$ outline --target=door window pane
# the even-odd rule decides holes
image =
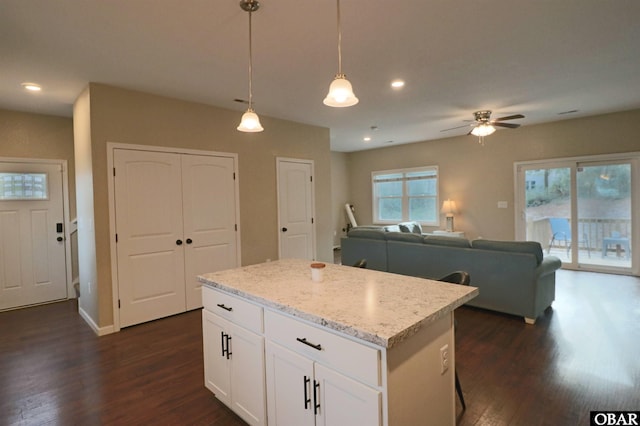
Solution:
[[[0,173],[0,200],[44,200],[48,199],[48,185],[46,173]]]
[[[631,221],[631,164],[615,164],[581,165],[576,169],[578,230],[582,242],[579,247],[579,252],[578,262],[582,264],[627,267],[631,266],[630,251],[632,242]]]

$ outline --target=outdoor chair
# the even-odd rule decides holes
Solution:
[[[551,229],[552,235],[547,252],[549,253],[554,241],[563,241],[566,248],[567,257],[569,257],[569,253],[571,248],[572,237],[571,230],[571,224],[567,218],[548,218]],[[578,241],[578,246],[582,245],[587,247],[588,255],[590,258],[590,245],[587,234],[583,232]]]
[[[602,258],[606,257],[609,245],[615,245],[618,253],[621,249],[624,250],[627,259],[630,259],[630,242],[629,238],[623,237],[621,236],[620,232],[612,231],[610,237],[603,238],[602,249]]]

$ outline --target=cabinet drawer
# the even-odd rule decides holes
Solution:
[[[380,386],[380,351],[376,349],[357,342],[312,325],[304,323],[299,320],[268,310],[265,313],[265,334],[266,338],[306,356],[358,380],[374,386]]]
[[[215,289],[204,286],[202,294],[204,308],[234,323],[256,332],[262,334],[263,330],[263,308],[247,301]]]

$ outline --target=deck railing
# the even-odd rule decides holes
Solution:
[[[603,239],[614,235],[618,235],[622,237],[631,238],[631,219],[613,219],[595,218],[593,219],[579,219],[578,224],[579,240],[580,242],[579,249],[602,250]],[[527,221],[527,239],[540,242],[544,250],[548,249],[552,238],[552,233],[548,218],[544,217],[530,220]],[[555,240],[553,244],[553,247],[562,246],[565,242]]]

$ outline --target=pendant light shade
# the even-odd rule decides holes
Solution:
[[[351,83],[347,80],[343,74],[338,74],[330,85],[329,92],[323,102],[325,105],[333,107],[348,107],[356,104],[360,101],[353,92]]]
[[[259,117],[258,116],[253,109],[252,94],[252,19],[252,12],[259,10],[260,4],[257,0],[240,0],[240,6],[241,8],[249,13],[249,69],[248,67],[249,74],[249,105],[247,110],[242,117],[241,122],[237,128],[238,131],[245,132],[260,132],[264,130],[260,123]]]
[[[340,5],[340,0],[337,0],[337,17],[338,39],[338,72],[330,86],[329,92],[323,102],[325,105],[333,107],[347,107],[352,106],[358,103],[359,99],[355,95],[351,83],[347,80],[345,75],[342,71],[341,48],[341,28]]]
[[[243,132],[260,132],[264,130],[260,123],[258,115],[250,108],[243,114],[240,125],[236,129]]]

